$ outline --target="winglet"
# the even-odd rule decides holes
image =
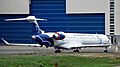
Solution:
[[[1,37],[1,38],[5,44],[9,45],[9,44],[6,40]]]

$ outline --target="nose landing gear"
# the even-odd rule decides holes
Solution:
[[[104,52],[106,52],[107,54],[108,51],[106,46]]]
[[[61,50],[59,49],[54,51],[56,52],[54,53],[61,53]]]

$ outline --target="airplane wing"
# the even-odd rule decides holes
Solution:
[[[20,46],[36,46],[36,47],[41,45],[37,44],[25,44],[13,43],[8,43],[5,39],[1,38],[3,42],[7,45]]]
[[[105,47],[112,46],[112,44],[83,44],[79,42],[71,42],[61,45],[60,46],[60,47],[68,49],[74,48],[78,48],[91,47]]]
[[[82,43],[74,42],[71,42],[67,43],[60,45],[60,47],[68,49],[74,48],[77,47],[75,48],[80,47],[82,47],[79,45],[84,45]]]

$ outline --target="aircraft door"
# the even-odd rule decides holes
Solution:
[[[100,37],[98,36],[97,35],[98,43],[101,44],[102,42],[102,41]]]

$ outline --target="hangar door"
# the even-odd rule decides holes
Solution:
[[[89,13],[84,14],[86,13],[82,14],[66,14],[66,0],[50,0],[52,1],[47,0],[43,0],[37,1],[39,0],[33,0],[32,3],[32,8],[31,6],[32,10],[32,15],[36,15],[37,17],[46,18],[49,20],[46,22],[40,22],[40,26],[43,27],[41,28],[47,31],[61,31],[70,32],[85,33],[97,33],[104,34],[105,30],[104,32],[105,22],[105,14],[103,13],[91,13],[87,14]]]

